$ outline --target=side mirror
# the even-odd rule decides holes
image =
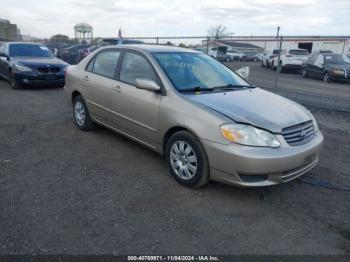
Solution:
[[[161,89],[161,88],[157,83],[152,80],[150,80],[142,78],[137,78],[136,81],[136,86],[137,88],[152,91],[160,91]]]
[[[247,65],[246,67],[243,67],[235,71],[236,73],[246,80],[248,80],[250,71],[250,69]]]

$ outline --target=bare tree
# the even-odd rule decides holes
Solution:
[[[221,24],[217,24],[219,25],[214,25],[210,27],[207,31],[208,35],[209,36],[215,39],[220,39],[218,38],[222,37],[226,35],[226,30],[227,30],[226,26],[225,26]]]

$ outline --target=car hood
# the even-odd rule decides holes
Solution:
[[[53,65],[61,67],[65,66],[69,65],[68,64],[61,60],[56,58],[30,58],[23,57],[19,58],[11,58],[11,60],[12,62],[17,64],[31,67],[36,66],[40,66]]]
[[[282,129],[291,126],[311,120],[311,117],[305,109],[300,105],[290,100],[259,88],[254,88],[227,92],[209,93],[197,95],[187,95],[188,99],[222,114],[236,122],[249,124],[258,127],[268,130],[274,133],[281,133]]]

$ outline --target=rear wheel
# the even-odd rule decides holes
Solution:
[[[184,186],[192,188],[197,188],[206,185],[209,181],[209,167],[207,157],[203,147],[199,141],[195,136],[190,133],[186,131],[180,131],[171,136],[167,143],[166,148],[166,157],[169,169],[171,174],[178,183]]]
[[[74,98],[73,105],[73,114],[75,123],[80,130],[87,131],[91,130],[94,128],[94,124],[91,119],[88,109],[84,100],[80,95],[79,95]]]

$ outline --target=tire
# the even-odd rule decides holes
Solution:
[[[16,90],[21,89],[21,87],[17,82],[15,78],[15,76],[11,71],[9,74],[9,83],[11,87],[11,88]]]
[[[81,95],[79,95],[74,98],[73,105],[73,115],[74,121],[77,126],[80,130],[87,131],[94,129],[95,125],[91,119],[88,109],[84,100]]]
[[[309,76],[308,72],[307,72],[306,68],[303,68],[302,71],[302,77],[304,78],[308,78]]]
[[[270,65],[272,70],[276,70],[276,67],[274,65],[274,61],[272,61],[271,65]]]
[[[203,186],[207,184],[210,180],[208,159],[207,158],[205,151],[200,142],[196,137],[187,131],[179,131],[171,136],[167,142],[166,147],[166,159],[170,173],[177,182],[183,186],[191,188],[198,188]]]
[[[263,60],[261,62],[261,67],[264,68],[265,68],[265,66]]]
[[[230,58],[226,58],[226,62],[231,62],[231,59]]]
[[[330,83],[331,82],[328,72],[325,72],[323,76],[323,80],[322,78],[323,82],[328,83]]]

